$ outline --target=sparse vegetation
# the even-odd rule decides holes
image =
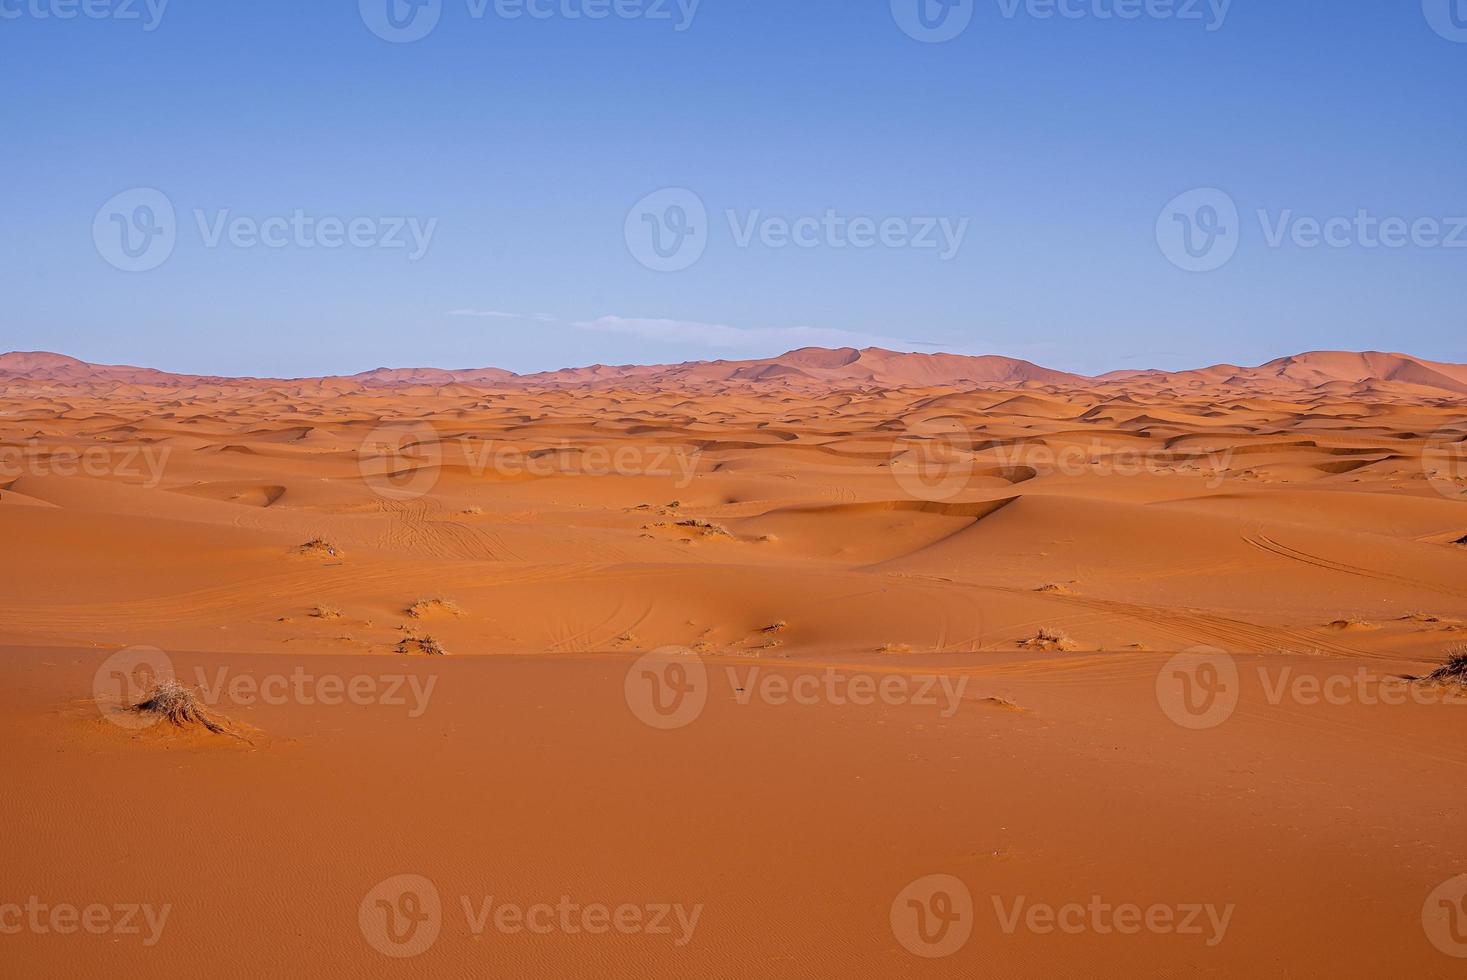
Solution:
[[[150,715],[181,729],[196,727],[201,727],[213,734],[219,734],[247,740],[235,730],[227,720],[211,715],[196,692],[172,678],[159,682],[146,700],[132,707],[134,712]]]
[[[407,608],[406,614],[415,619],[423,619],[438,612],[456,617],[463,616],[463,611],[454,600],[442,597],[419,598]]]
[[[1039,629],[1035,636],[1023,641],[1020,645],[1023,649],[1066,652],[1078,649],[1078,645],[1062,630],[1049,627]]]
[[[446,656],[447,652],[436,638],[430,635],[422,636],[408,636],[398,643],[397,652],[403,654],[417,653],[428,656]]]
[[[1467,684],[1467,644],[1458,644],[1448,650],[1448,660],[1425,679],[1439,683],[1448,683]]]
[[[340,558],[340,553],[336,546],[324,538],[317,536],[296,548],[296,553],[305,556],[333,558]]]
[[[702,531],[706,535],[732,537],[731,533],[721,525],[699,519],[687,519],[676,522],[676,527],[690,528]]]

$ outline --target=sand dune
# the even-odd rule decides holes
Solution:
[[[1394,355],[1306,354],[1257,367],[1081,378],[1006,359],[807,349],[769,360],[515,375],[414,369],[303,381],[191,378],[31,354],[0,356],[0,522],[9,570],[0,596],[8,839],[0,854],[15,892],[67,900],[171,903],[168,943],[56,942],[57,936],[0,936],[8,968],[25,976],[188,970],[205,950],[257,975],[446,975],[807,976],[1056,975],[1209,975],[1456,976],[1432,890],[1467,868],[1461,841],[1464,709],[1414,684],[1467,639],[1467,420],[1459,397],[1467,369]],[[311,677],[435,687],[415,716],[408,706],[226,696],[209,707],[249,739],[123,725],[133,706],[98,697],[124,652],[157,647],[185,679]],[[493,893],[503,900],[701,903],[697,939],[472,933],[459,897]],[[1090,901],[1234,905],[1226,935],[1006,932],[991,903]],[[941,872],[972,890],[974,940],[945,960],[915,955],[891,908],[904,889]],[[359,909],[379,884],[411,872],[442,892],[441,935],[415,960],[382,955]],[[781,702],[764,683],[833,675],[962,686],[948,713],[915,700]],[[680,728],[659,730],[633,696],[650,656],[669,647],[705,677],[702,712]],[[1172,681],[1198,656],[1236,673],[1225,718],[1195,715]],[[60,825],[74,845],[65,856],[32,845]],[[1370,697],[1384,688],[1420,694],[1396,705]],[[1301,907],[1328,929],[1297,929]]]

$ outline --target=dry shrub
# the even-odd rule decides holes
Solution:
[[[152,716],[181,729],[201,727],[213,734],[225,735],[247,741],[232,725],[228,720],[214,716],[194,691],[174,679],[161,680],[143,702],[133,706],[131,711]]]
[[[441,597],[419,598],[407,608],[406,615],[416,619],[422,619],[434,613],[445,613],[457,617],[463,615],[463,611],[453,600]]]

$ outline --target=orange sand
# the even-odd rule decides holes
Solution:
[[[797,352],[804,360],[570,379],[247,382],[126,376],[9,380],[0,399],[0,531],[7,560],[0,600],[0,693],[7,790],[0,805],[0,972],[7,976],[160,975],[190,971],[259,976],[1232,976],[1458,976],[1467,964],[1467,909],[1449,881],[1466,872],[1467,693],[1414,683],[1467,639],[1467,427],[1451,368],[1319,354],[1270,368],[1077,379],[1057,373],[953,384],[950,364]],[[250,740],[136,725],[119,668],[165,664]],[[159,936],[7,928],[6,903],[170,906]],[[401,901],[400,874],[427,878],[438,893],[437,936],[413,957],[384,935],[432,896]],[[576,906],[542,934],[493,923],[499,904]],[[929,875],[943,875],[953,928],[919,930]],[[585,906],[633,907],[643,927],[592,932]],[[1195,907],[1227,915],[1225,930],[1167,928]],[[1153,918],[1128,935],[1104,909],[1129,903]],[[1076,929],[1044,928],[1049,906]],[[669,933],[644,928],[662,905]]]

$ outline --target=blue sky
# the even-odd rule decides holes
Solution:
[[[38,0],[0,0],[0,139],[4,139],[6,235],[0,237],[0,349],[41,349],[189,372],[293,376],[411,365],[535,370],[569,365],[766,356],[807,342],[1007,354],[1078,372],[1259,361],[1312,348],[1389,349],[1467,363],[1467,0],[964,0],[943,20],[934,0],[864,0],[441,0],[420,10],[395,0],[397,23],[430,30],[415,42],[387,40],[386,0],[167,0]],[[694,226],[693,251],[673,254],[674,272],[648,268],[650,236]],[[1369,247],[1385,219],[1412,229],[1395,247]],[[1176,236],[1191,228],[1205,271],[1192,271]],[[122,232],[152,268],[128,272]],[[1312,245],[1310,220],[1331,224],[1333,243]],[[1223,201],[1221,245],[1203,234]],[[666,202],[695,202],[706,213],[668,212]],[[533,1],[540,16],[504,16]]]

